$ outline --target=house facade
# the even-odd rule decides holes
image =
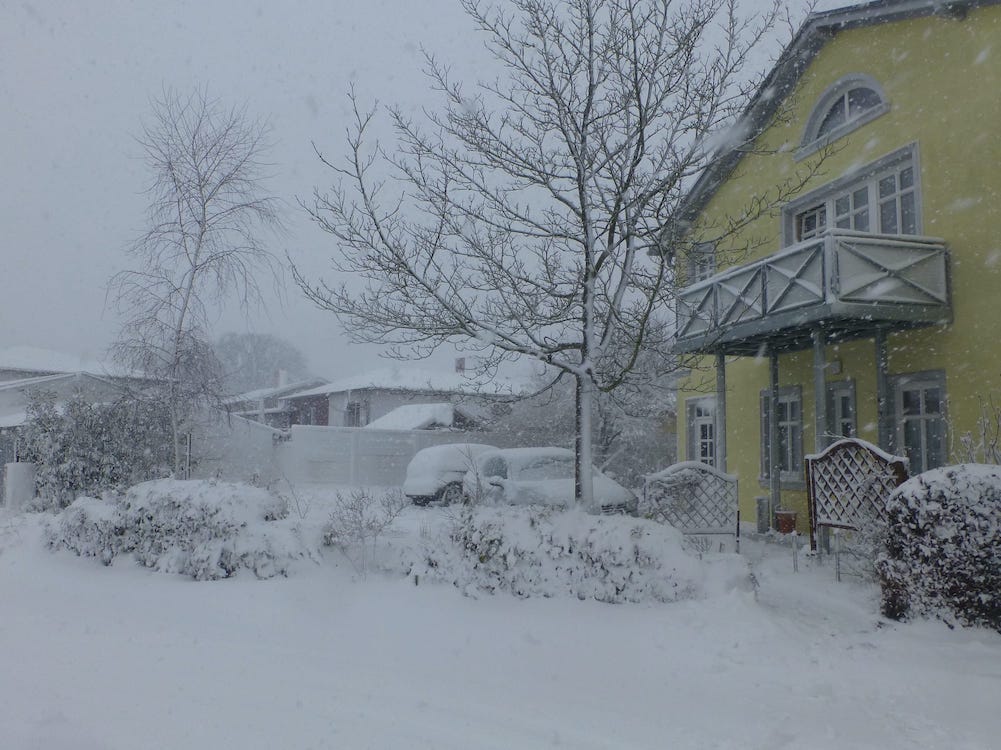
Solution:
[[[490,403],[510,398],[520,392],[521,386],[515,382],[497,378],[487,383],[483,383],[461,371],[451,372],[434,372],[406,366],[399,366],[377,370],[367,374],[346,378],[293,394],[286,399],[292,414],[291,424],[348,427],[364,427],[403,407],[420,404],[449,404],[461,407],[466,416],[488,407]]]
[[[291,395],[316,388],[328,383],[324,378],[313,378],[273,387],[258,389],[229,398],[224,403],[226,410],[231,414],[262,423],[277,429],[287,429],[293,422],[296,412],[288,400]]]
[[[843,436],[857,436],[909,460],[911,474],[966,458],[968,436],[976,443],[985,401],[1001,393],[1001,130],[1001,4],[996,0],[945,3],[928,0],[883,0],[809,16],[744,114],[747,124],[767,124],[780,109],[786,114],[765,126],[750,151],[724,153],[693,187],[686,206],[691,246],[677,305],[677,351],[695,356],[696,366],[679,393],[679,457],[709,463],[738,476],[742,518],[749,521],[778,507],[798,512],[798,529],[808,529],[804,458]],[[800,173],[805,183],[777,207],[747,222],[736,235],[715,242],[713,231],[745,213],[750,198],[775,194],[775,187]]]

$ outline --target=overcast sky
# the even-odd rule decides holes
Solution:
[[[328,155],[343,154],[348,85],[353,81],[364,98],[415,108],[436,103],[421,73],[421,45],[435,52],[467,81],[489,76],[490,59],[456,0],[285,0],[281,2],[125,0],[82,2],[75,0],[0,0],[0,99],[3,103],[0,142],[0,227],[3,251],[0,267],[0,347],[30,345],[98,359],[116,335],[120,323],[104,299],[108,279],[129,262],[124,250],[143,230],[147,201],[142,192],[151,180],[134,137],[150,110],[150,99],[170,86],[184,93],[200,85],[229,105],[246,104],[250,114],[270,119],[274,146],[268,158],[275,164],[270,190],[285,200],[288,234],[272,248],[280,255],[287,250],[314,277],[327,270],[333,241],[310,222],[295,200],[332,181],[311,150],[313,141]],[[219,321],[216,332],[248,330],[279,334],[303,349],[315,374],[337,377],[384,365],[375,348],[347,344],[333,315],[315,309],[290,284],[284,308],[273,300],[249,321],[230,311]],[[444,353],[432,363],[447,368],[455,353]]]
[[[0,96],[4,113],[0,143],[0,222],[3,252],[0,267],[0,347],[30,345],[98,358],[116,335],[119,322],[105,303],[106,280],[128,263],[124,250],[143,229],[149,176],[134,138],[154,96],[169,86],[185,91],[202,84],[228,104],[246,103],[251,113],[271,120],[275,174],[269,188],[286,201],[289,232],[273,249],[282,254],[286,248],[310,271],[320,274],[330,256],[331,238],[310,223],[294,200],[331,181],[312,152],[311,141],[332,154],[341,152],[347,118],[345,93],[353,80],[363,95],[413,107],[425,102],[419,47],[433,48],[473,77],[486,60],[482,48],[456,2],[449,0],[305,0],[253,3],[236,0],[167,3],[162,0],[0,2]],[[217,331],[252,330],[283,335],[304,350],[315,373],[334,377],[384,365],[375,348],[348,346],[333,315],[312,309],[290,285],[284,308],[273,302],[249,321],[229,312],[219,322]],[[451,353],[436,361],[447,367]]]

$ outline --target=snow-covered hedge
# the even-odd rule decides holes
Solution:
[[[911,614],[942,617],[962,624],[986,626],[1001,630],[1001,467],[972,464],[964,464],[929,471],[911,479],[896,490],[888,502],[888,524],[886,550],[876,563],[882,585],[884,615],[899,619]]]
[[[521,597],[546,597],[565,596],[609,602],[665,602],[702,597],[715,588],[751,587],[747,567],[736,555],[701,561],[683,550],[681,533],[669,526],[625,516],[596,516],[579,512],[530,507],[467,507],[462,510],[446,537],[426,546],[424,563],[410,571],[418,576],[451,583],[467,592],[506,592]]]
[[[100,557],[107,565],[115,555],[131,553],[137,562],[160,571],[188,575],[200,581],[229,577],[242,568],[251,570],[261,579],[286,574],[291,561],[306,556],[306,550],[291,526],[282,520],[288,515],[284,501],[265,490],[241,484],[207,481],[158,480],[133,486],[123,496],[101,500],[80,497],[61,513],[50,526],[48,538],[50,547],[70,549],[80,555]]]

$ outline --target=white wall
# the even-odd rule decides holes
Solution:
[[[434,445],[453,443],[483,443],[500,447],[512,447],[518,444],[516,438],[498,433],[472,432],[380,430],[364,428],[325,427],[296,425],[291,428],[291,440],[278,446],[280,464],[291,481],[343,485],[399,486],[403,482],[407,465],[417,450]]]
[[[282,474],[277,440],[281,438],[282,432],[261,423],[233,415],[214,413],[192,433],[192,452],[194,459],[191,477],[198,478],[220,477],[224,479],[264,484],[280,479]]]

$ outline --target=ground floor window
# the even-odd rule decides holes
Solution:
[[[776,425],[778,434],[778,453],[777,460],[781,482],[801,482],[803,477],[803,435],[802,392],[799,386],[779,388]],[[770,479],[771,463],[769,436],[770,413],[770,390],[761,390],[761,479]]]
[[[368,412],[367,403],[353,401],[348,403],[345,409],[344,426],[355,427],[361,427],[368,423]]]
[[[714,396],[687,400],[687,433],[688,437],[687,454],[688,460],[698,461],[712,466],[716,466],[716,400]]]
[[[944,371],[933,371],[915,374],[895,376],[891,381],[894,395],[895,441],[894,450],[908,457],[910,473],[914,475],[945,464],[947,456],[947,436],[945,406],[946,397]]]
[[[854,381],[849,380],[827,383],[827,430],[829,435],[835,439],[857,437],[856,401]]]

